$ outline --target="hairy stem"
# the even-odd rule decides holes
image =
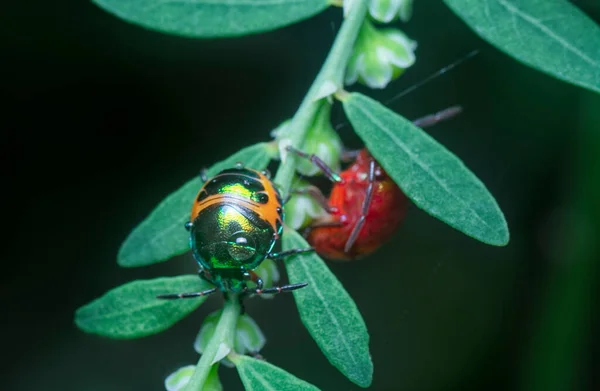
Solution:
[[[353,4],[340,29],[329,53],[321,69],[280,140],[296,148],[302,148],[306,134],[318,108],[317,102],[321,99],[325,99],[343,88],[344,73],[359,31],[366,16],[369,0],[354,0]],[[287,154],[276,174],[274,181],[279,185],[283,194],[288,194],[292,183],[293,175],[295,171],[297,157],[292,154]]]
[[[240,308],[237,295],[230,294],[229,299],[225,301],[224,307],[214,333],[202,355],[190,380],[183,391],[202,391],[211,368],[215,361],[219,352],[219,348],[223,345],[222,349],[233,349],[236,326],[240,312]],[[228,354],[227,350],[223,355]]]

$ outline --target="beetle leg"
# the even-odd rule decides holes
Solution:
[[[274,294],[292,291],[298,289],[302,288],[308,285],[308,283],[298,283],[296,284],[291,284],[282,286],[272,287],[264,289],[259,289],[257,288],[252,290],[248,290],[247,293],[260,294]]]
[[[312,185],[304,187],[291,190],[293,194],[309,195],[311,197],[328,213],[332,214],[333,213],[338,213],[338,208],[330,206],[327,197],[322,193],[320,189]]]
[[[375,160],[372,159],[369,164],[368,185],[364,201],[363,200],[361,215],[354,227],[348,239],[344,248],[344,253],[349,253],[357,238],[365,222],[368,211],[372,198],[374,190],[375,172],[376,165]]]
[[[200,278],[205,281],[210,282],[208,283],[213,283],[212,276],[207,270],[201,268],[198,273]]]
[[[212,288],[210,289],[198,292],[183,293],[175,294],[170,294],[158,295],[157,298],[160,299],[174,299],[193,298],[197,297],[206,296],[215,293],[217,290],[217,288]]]
[[[254,271],[250,270],[243,273],[243,276],[245,280],[254,282],[259,290],[263,288],[263,280]]]
[[[217,291],[217,288],[213,288],[198,292],[183,293],[175,294],[170,294],[158,295],[157,298],[162,299],[171,299],[192,298],[206,296],[211,294]],[[209,272],[201,268],[200,269],[198,274],[201,279],[208,282],[212,284],[212,277]]]
[[[314,252],[314,248],[306,248],[302,249],[294,249],[285,251],[278,253],[268,253],[267,258],[274,260],[281,260],[289,256],[305,253]]]
[[[317,156],[313,154],[308,154],[295,148],[291,146],[286,146],[286,151],[294,153],[298,156],[307,159],[320,169],[328,179],[335,183],[341,183],[342,179],[338,173],[337,173],[331,168],[321,159]]]

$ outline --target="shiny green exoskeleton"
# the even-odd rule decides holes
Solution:
[[[270,179],[268,172],[249,169],[239,164],[234,168],[224,170],[211,178],[203,178],[204,184],[194,200],[190,220],[185,226],[190,235],[190,245],[193,255],[200,267],[199,275],[203,279],[215,285],[215,288],[201,292],[165,295],[158,297],[170,299],[203,296],[218,291],[236,293],[277,293],[305,287],[305,283],[287,285],[282,287],[272,287],[264,289],[262,279],[254,271],[266,258],[279,259],[298,253],[313,251],[312,248],[291,250],[274,254],[273,248],[283,231],[284,208],[280,193]],[[249,288],[247,282],[253,282],[256,287]]]

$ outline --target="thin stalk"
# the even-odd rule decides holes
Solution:
[[[330,51],[321,69],[300,105],[281,139],[287,140],[287,144],[297,148],[301,148],[310,124],[314,119],[320,99],[325,99],[343,88],[344,73],[353,48],[354,43],[367,13],[368,0],[355,0],[338,33]],[[234,339],[235,331],[240,309],[237,297],[231,294],[229,300],[227,300],[213,336],[209,342],[196,367],[194,374],[183,391],[201,391],[204,385],[221,345],[232,348]],[[296,166],[295,156],[289,154],[278,170],[274,180],[281,188],[282,194],[288,194],[291,186]]]
[[[193,375],[183,391],[202,391],[205,383],[218,352],[221,345],[230,349],[233,348],[236,326],[240,312],[240,308],[237,295],[230,294],[229,299],[225,301],[224,307],[213,335],[201,356]]]
[[[296,148],[302,147],[306,134],[318,108],[317,102],[330,96],[343,88],[344,75],[354,44],[367,13],[369,0],[354,0],[351,9],[342,24],[329,53],[321,69],[280,140]],[[283,194],[288,194],[291,186],[296,165],[296,157],[292,154],[287,154],[276,174],[274,180],[280,187]]]

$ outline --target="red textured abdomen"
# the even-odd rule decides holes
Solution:
[[[407,199],[398,186],[388,176],[386,179],[375,181],[373,196],[367,212],[365,222],[354,244],[348,254],[343,251],[353,229],[362,214],[363,203],[366,196],[367,186],[366,181],[359,182],[346,177],[344,183],[334,185],[329,198],[330,205],[338,209],[338,213],[333,215],[334,219],[342,221],[344,225],[337,227],[319,227],[313,228],[308,237],[308,241],[320,255],[332,260],[350,260],[360,258],[373,252],[383,244],[390,239],[401,223],[406,213]]]

